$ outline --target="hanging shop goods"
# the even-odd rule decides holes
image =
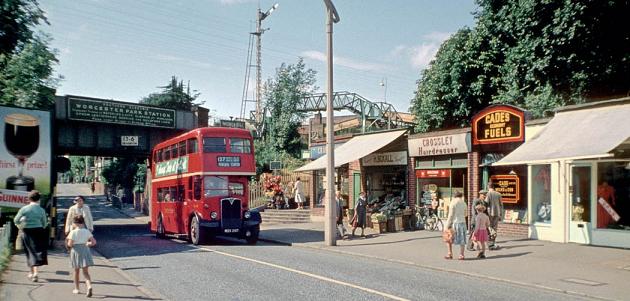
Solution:
[[[472,133],[474,145],[487,144],[492,144],[524,141],[524,112],[515,107],[504,105],[496,105],[487,108],[475,115],[472,121]]]

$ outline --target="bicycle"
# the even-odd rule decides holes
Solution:
[[[425,229],[432,231],[440,231],[440,232],[444,230],[444,226],[442,221],[437,215],[434,209],[433,211],[429,205],[425,205],[420,208],[420,215],[422,222],[424,225]]]

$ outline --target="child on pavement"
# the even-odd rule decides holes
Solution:
[[[475,207],[476,212],[477,210],[477,215],[475,218],[475,226],[472,237],[472,240],[481,246],[481,250],[477,257],[478,258],[486,258],[485,254],[486,244],[489,238],[488,231],[487,229],[490,225],[490,221],[488,216],[483,212],[486,210],[485,206],[480,204]]]
[[[67,246],[70,250],[70,258],[72,267],[74,270],[74,282],[75,288],[72,292],[75,294],[79,294],[79,273],[82,269],[87,289],[87,297],[91,297],[92,293],[91,278],[89,274],[88,267],[94,265],[93,259],[89,248],[96,245],[96,241],[90,231],[85,228],[85,222],[83,216],[79,215],[74,217],[73,222],[73,230],[67,235],[66,242]]]

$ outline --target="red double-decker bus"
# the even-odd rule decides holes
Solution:
[[[255,174],[255,163],[252,137],[249,131],[235,128],[209,127],[196,129],[156,145],[152,153],[151,184],[151,231],[155,232],[158,238],[162,238],[167,234],[186,234],[192,243],[198,244],[215,235],[228,235],[246,239],[248,243],[253,244],[258,240],[261,218],[259,213],[248,209],[248,178]]]

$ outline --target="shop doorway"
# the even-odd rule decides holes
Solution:
[[[361,174],[359,173],[353,173],[353,201],[352,208],[353,208],[356,202],[356,200],[358,200],[360,192],[361,192]]]
[[[570,190],[570,202],[569,206],[570,210],[569,233],[568,241],[573,243],[590,244],[591,240],[591,221],[592,187],[592,169],[590,165],[571,165]]]

